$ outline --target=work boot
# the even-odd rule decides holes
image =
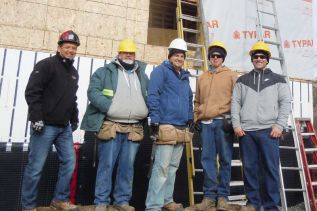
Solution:
[[[70,211],[79,211],[79,210],[78,206],[75,205],[68,201],[64,201],[66,202],[52,200],[50,206],[50,208],[57,210]]]
[[[105,205],[99,204],[101,205],[96,205],[95,210],[96,211],[109,211],[107,209],[107,205]]]
[[[217,201],[217,210],[222,211],[230,210],[229,209],[229,205],[226,198],[222,197],[219,197]]]
[[[205,210],[211,211],[215,209],[216,208],[216,204],[215,201],[212,200],[207,198],[203,198],[203,201],[202,199],[201,203],[196,204],[185,209],[187,211],[207,211]]]
[[[183,211],[184,209],[182,204],[173,202],[171,202],[163,206],[162,211]]]
[[[256,208],[251,205],[247,205],[245,206],[241,206],[240,210],[238,211],[256,211]]]
[[[121,205],[113,205],[113,207],[119,211],[135,211],[135,208],[131,206],[128,204],[125,204]]]
[[[37,209],[35,208],[31,209],[22,209],[22,211],[37,211]]]

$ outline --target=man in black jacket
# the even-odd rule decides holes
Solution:
[[[55,190],[54,197],[51,202],[51,207],[57,209],[75,211],[79,211],[78,207],[69,202],[70,183],[75,165],[75,155],[73,143],[72,131],[76,130],[78,126],[78,110],[76,101],[77,99],[76,94],[78,87],[78,74],[73,64],[77,49],[80,44],[78,36],[72,31],[66,31],[60,35],[57,51],[56,55],[39,61],[35,66],[33,71],[30,76],[25,92],[25,97],[28,104],[29,112],[29,119],[31,122],[29,159],[24,174],[22,188],[22,207],[24,211],[36,211],[36,202],[42,169],[50,149],[53,144],[55,145],[60,163],[58,179]]]

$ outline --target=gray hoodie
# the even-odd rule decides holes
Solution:
[[[244,130],[249,131],[271,128],[273,125],[281,129],[286,128],[288,117],[291,111],[291,98],[290,89],[283,76],[273,73],[270,69],[266,69],[260,72],[253,70],[237,79],[234,89],[231,104],[231,109],[232,123],[234,128],[240,127]]]

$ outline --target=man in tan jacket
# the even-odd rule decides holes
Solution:
[[[203,187],[204,197],[201,203],[195,205],[189,210],[216,210],[216,205],[218,210],[228,210],[227,200],[230,193],[231,163],[233,147],[233,132],[232,127],[228,126],[228,122],[230,122],[230,113],[231,97],[235,82],[238,74],[223,65],[227,52],[222,42],[213,42],[208,48],[208,58],[211,64],[209,70],[204,72],[198,79],[194,104],[194,120],[196,123],[196,128],[200,128],[200,134],[202,145],[201,163],[204,170],[204,180]],[[219,175],[217,175],[217,153],[219,157]]]

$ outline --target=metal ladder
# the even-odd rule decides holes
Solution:
[[[176,11],[177,23],[178,37],[184,39],[187,43],[189,51],[193,51],[191,55],[187,55],[185,67],[188,68],[193,68],[204,71],[208,69],[208,62],[207,57],[205,40],[203,27],[201,13],[201,5],[199,0],[177,0],[177,6]],[[203,196],[203,191],[194,191],[194,181],[196,174],[201,174],[196,177],[202,176],[199,178],[202,178],[203,168],[195,168],[195,162],[194,153],[197,153],[201,150],[199,146],[193,146],[193,143],[187,143],[186,146],[187,172],[188,178],[189,202],[190,205],[194,205],[195,201],[195,196]],[[243,192],[243,194],[233,196],[229,196],[229,200],[232,201],[245,203],[246,198]],[[242,164],[240,160],[232,160],[232,168],[241,168]],[[243,186],[243,181],[231,181],[230,186],[235,188],[236,187]],[[192,14],[184,14],[183,9],[185,6],[188,11],[189,7],[191,11],[197,11],[194,17]],[[234,144],[235,149],[239,147],[238,144]],[[192,76],[197,78],[198,74]],[[193,52],[195,52],[195,56],[193,56]],[[196,39],[190,39],[194,37]]]
[[[305,175],[307,183],[307,187],[308,191],[310,207],[312,211],[316,211],[317,209],[316,199],[315,194],[315,188],[317,188],[317,179],[315,173],[316,175],[317,163],[317,137],[313,126],[310,119],[308,118],[295,118],[297,129],[299,132],[299,137],[301,141],[300,146],[300,150],[302,155]]]
[[[271,51],[274,50],[279,54],[276,56],[273,55],[270,59],[274,61],[274,60],[280,63],[282,73],[285,77],[289,85],[289,77],[287,71],[283,49],[282,44],[281,36],[278,21],[276,7],[274,0],[256,0],[257,22],[257,37],[259,41],[263,41],[271,46]],[[286,192],[302,192],[305,208],[306,211],[310,210],[308,193],[306,185],[306,180],[304,174],[304,167],[301,153],[300,152],[300,141],[298,131],[295,125],[295,120],[293,116],[293,109],[290,115],[292,133],[294,141],[294,146],[280,146],[280,150],[295,150],[296,158],[298,166],[292,167],[283,167],[280,161],[280,168],[281,192],[281,204],[284,211],[288,211],[287,205]],[[284,182],[283,173],[288,171],[298,171],[300,178],[301,188],[284,188]],[[275,41],[269,40],[265,40],[263,34],[265,29],[266,30],[274,33],[275,37]],[[267,20],[271,24],[263,25],[263,19]]]
[[[203,28],[200,15],[200,9],[199,11],[200,4],[199,0],[195,1],[191,0],[177,0],[176,16],[177,20],[177,25],[178,37],[183,39],[186,41],[189,52],[188,54],[199,54],[200,58],[193,56],[187,55],[186,60],[185,68],[191,67],[193,68],[194,66],[201,70],[207,70],[208,68],[206,51],[205,47],[204,38]],[[194,158],[194,150],[200,150],[196,147],[193,147],[193,142],[189,143],[186,143],[186,154],[187,168],[188,182],[189,204],[194,206],[194,186],[193,181],[196,172],[200,172],[195,169]],[[196,11],[196,15],[188,14],[183,14],[183,7],[188,7],[192,11]],[[189,41],[190,37],[193,39]],[[196,74],[196,79],[198,76]]]

